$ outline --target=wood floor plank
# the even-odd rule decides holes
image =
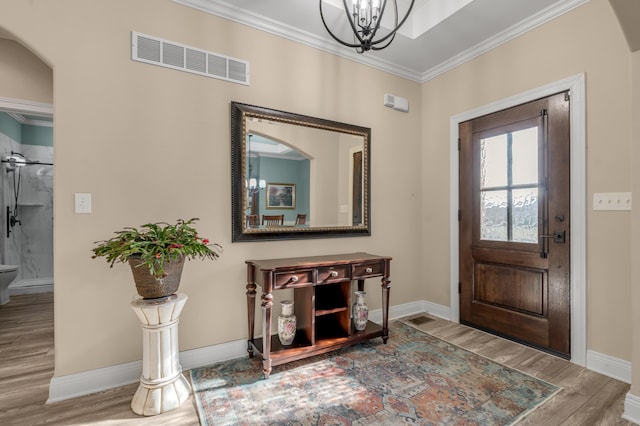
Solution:
[[[134,414],[129,406],[138,384],[133,384],[47,405],[49,382],[54,372],[53,311],[53,293],[13,296],[9,304],[0,306],[0,405],[0,426],[44,425],[139,426],[190,426],[200,424],[192,395],[179,409],[157,416],[145,417]],[[561,391],[522,420],[518,425],[609,426],[631,426],[630,422],[621,419],[625,396],[629,389],[629,385],[585,369],[559,358],[490,334],[432,316],[432,320],[419,325],[407,323],[439,338],[505,365],[562,387]]]
[[[564,424],[596,424],[605,422],[610,425],[617,424],[621,424],[622,418],[614,418],[614,416],[603,417],[600,407],[607,406],[615,406],[616,402],[624,398],[628,390],[627,386],[613,379],[609,379],[603,387],[598,392],[594,394],[572,415],[570,419],[564,422]]]

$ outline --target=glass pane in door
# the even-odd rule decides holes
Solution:
[[[538,235],[539,159],[538,161],[539,145],[538,126],[480,139],[480,189],[480,238],[484,240],[529,243],[538,243]]]
[[[480,207],[481,239],[485,240],[500,241],[504,241],[508,240],[508,196],[507,191],[482,191]]]
[[[531,184],[537,186],[538,182],[538,127],[532,127],[530,128],[518,131],[512,133],[512,167],[513,185]]]
[[[502,134],[497,136],[492,137],[481,140],[480,153],[481,158],[480,177],[480,185],[481,189],[496,187],[503,187],[508,184],[507,155],[507,134]]]
[[[512,236],[511,241],[515,242],[532,243],[537,243],[538,239],[538,188],[532,188],[530,189],[517,189],[513,190],[512,209],[513,213],[512,218]]]

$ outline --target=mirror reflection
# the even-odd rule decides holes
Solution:
[[[232,173],[234,206],[233,227],[234,241],[266,239],[303,238],[338,236],[370,235],[368,202],[369,184],[368,170],[370,129],[306,116],[232,102],[232,151],[235,157]]]

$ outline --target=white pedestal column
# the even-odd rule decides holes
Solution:
[[[136,299],[130,303],[142,325],[143,337],[143,370],[139,386],[132,400],[131,407],[136,414],[148,416],[160,414],[179,407],[188,397],[191,390],[189,383],[183,375],[179,361],[178,338],[178,324],[180,314],[188,297],[185,293],[179,293],[159,300],[149,299]]]

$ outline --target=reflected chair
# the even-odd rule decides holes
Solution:
[[[295,222],[295,226],[301,225],[305,225],[306,224],[307,214],[297,214],[296,220]]]
[[[280,215],[262,215],[262,225],[271,226],[282,226],[284,223],[284,214]]]
[[[256,214],[248,214],[250,215],[246,215],[246,227],[253,227],[258,226],[258,215]]]

